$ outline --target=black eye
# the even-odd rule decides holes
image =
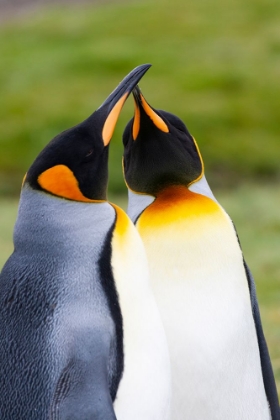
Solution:
[[[85,156],[86,157],[88,157],[92,155],[93,151],[93,149],[90,149]]]

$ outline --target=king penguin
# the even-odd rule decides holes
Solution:
[[[4,266],[0,278],[0,420],[89,420],[168,419],[170,383],[169,374],[169,359],[166,341],[158,310],[149,285],[147,262],[143,245],[137,231],[128,217],[120,208],[108,202],[106,198],[108,171],[108,146],[121,109],[128,95],[151,65],[142,65],[133,70],[89,118],[54,138],[37,157],[25,176],[21,193],[18,215],[14,231],[14,251]]]
[[[124,151],[123,165],[125,178],[129,191],[128,214],[135,223],[144,243],[148,259],[152,286],[159,308],[165,329],[170,352],[172,379],[172,420],[280,420],[279,406],[275,382],[268,351],[262,328],[254,281],[244,260],[235,229],[231,219],[215,198],[205,178],[203,161],[197,143],[179,118],[167,112],[154,109],[148,103],[137,86],[133,92],[135,103],[135,116],[128,124],[123,135]]]

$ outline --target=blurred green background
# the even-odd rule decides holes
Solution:
[[[280,2],[276,0],[182,0],[166,1],[146,0],[127,2],[103,2],[81,5],[49,5],[0,24],[0,82],[1,90],[0,113],[0,157],[1,179],[0,190],[3,194],[18,193],[21,178],[39,151],[57,133],[80,122],[95,110],[124,76],[138,64],[149,62],[154,64],[141,83],[144,94],[153,106],[168,110],[180,116],[198,141],[206,163],[207,173],[212,185],[231,186],[244,182],[244,177],[260,181],[280,179],[279,151],[280,91]],[[125,191],[120,168],[122,149],[121,135],[126,123],[134,112],[131,98],[124,108],[111,145],[110,188],[115,192]]]
[[[142,91],[151,105],[174,113],[181,117],[198,142],[205,162],[206,174],[216,196],[233,218],[238,230],[246,259],[255,277],[265,331],[280,391],[280,193],[279,189],[280,173],[280,4],[279,0],[147,0],[135,1],[96,1],[89,3],[48,4],[42,0],[39,8],[29,4],[26,10],[22,0],[20,13],[16,13],[17,8],[4,13],[0,19],[0,84],[1,90],[0,115],[0,268],[12,249],[12,232],[22,177],[38,153],[50,139],[63,130],[78,123],[92,113],[130,70],[140,64],[150,62],[153,66],[141,82]],[[123,195],[125,191],[121,168],[122,145],[121,138],[124,127],[133,114],[133,102],[129,98],[122,112],[110,147],[110,198],[125,206]]]

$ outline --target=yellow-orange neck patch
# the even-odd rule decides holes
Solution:
[[[57,165],[50,168],[43,172],[38,178],[38,182],[41,187],[45,190],[57,196],[72,200],[84,202],[101,202],[105,200],[93,200],[88,198],[83,195],[79,188],[78,182],[74,174],[67,166],[63,165]]]
[[[209,198],[200,194],[194,193],[184,186],[173,186],[165,189],[159,194],[151,205],[147,207],[138,220],[137,225],[139,228],[144,227],[151,227],[155,228],[189,219],[197,218],[215,214],[221,214],[222,211],[217,203]]]

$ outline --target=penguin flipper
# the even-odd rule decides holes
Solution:
[[[62,371],[58,380],[52,403],[51,410],[50,420],[89,420],[93,419],[100,420],[117,420],[115,414],[111,397],[109,390],[106,372],[100,361],[96,366],[84,362],[84,360],[73,358]]]
[[[257,335],[259,349],[261,362],[263,380],[266,394],[268,402],[270,407],[271,415],[272,420],[280,420],[280,411],[276,385],[271,362],[267,345],[264,335],[261,321],[257,298],[256,291],[255,283],[252,275],[244,259],[244,266],[247,278],[250,294],[251,303],[253,316]]]

